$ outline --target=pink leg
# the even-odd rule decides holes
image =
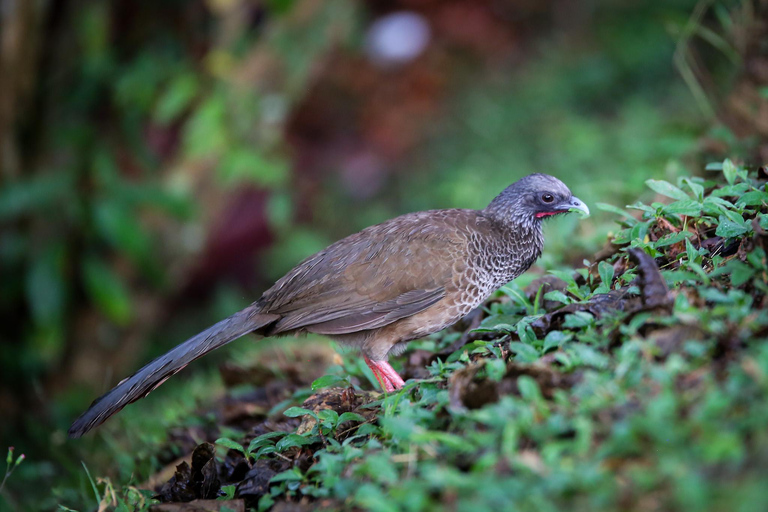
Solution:
[[[364,355],[365,362],[371,369],[382,388],[383,389],[388,392],[392,392],[403,387],[405,383],[403,380],[391,366],[387,361],[374,361]]]

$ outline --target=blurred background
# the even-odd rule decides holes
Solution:
[[[735,152],[761,161],[768,159],[766,31],[764,1],[502,0],[125,0],[0,0],[0,449],[13,445],[28,458],[8,485],[15,504],[32,488],[53,489],[49,497],[38,496],[42,509],[69,497],[66,482],[84,482],[80,460],[99,448],[105,461],[93,473],[132,472],[132,452],[120,459],[118,441],[106,434],[75,444],[64,439],[69,422],[96,396],[143,363],[213,322],[246,305],[299,260],[347,234],[405,212],[444,207],[482,208],[508,184],[533,171],[559,176],[597,213],[584,222],[570,215],[547,224],[547,250],[537,270],[578,263],[604,245],[612,221],[593,207],[597,201],[622,206],[643,195],[644,180],[700,172],[703,163]],[[228,357],[223,353],[190,369],[190,375]]]

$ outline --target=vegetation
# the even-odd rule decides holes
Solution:
[[[192,458],[192,469],[179,469],[160,495],[178,498],[181,487],[194,498],[216,497],[221,486],[222,499],[246,499],[246,505],[262,511],[284,500],[307,508],[361,508],[375,510],[495,510],[643,510],[650,509],[699,510],[761,510],[767,494],[761,480],[768,462],[768,440],[764,427],[768,419],[768,283],[766,253],[768,242],[768,193],[764,168],[751,171],[727,161],[714,166],[708,179],[682,177],[676,184],[648,179],[648,186],[667,200],[630,205],[641,217],[604,203],[601,207],[622,217],[611,247],[573,271],[555,271],[523,288],[511,283],[487,304],[478,327],[464,331],[447,331],[422,342],[414,353],[426,356],[401,362],[407,375],[419,371],[426,360],[428,375],[387,396],[361,390],[370,383],[353,353],[307,388],[296,389],[292,398],[256,415],[261,420],[244,435],[231,430],[212,445],[200,444]],[[121,498],[108,483],[93,490],[102,503],[135,505],[149,495],[128,487]],[[197,471],[205,483],[216,483],[212,495],[192,486]],[[280,416],[303,420],[280,428]],[[300,406],[285,407],[310,395]]]

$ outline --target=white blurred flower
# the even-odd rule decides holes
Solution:
[[[401,11],[386,15],[378,19],[370,26],[366,35],[366,52],[371,60],[375,64],[383,67],[404,64],[418,57],[425,49],[429,42],[431,35],[431,30],[425,18],[419,14],[407,11]]]

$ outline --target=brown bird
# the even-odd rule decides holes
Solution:
[[[388,356],[401,353],[408,342],[441,330],[453,324],[479,305],[495,290],[525,272],[541,254],[543,244],[542,219],[576,209],[588,214],[589,210],[560,180],[545,174],[531,174],[510,185],[483,210],[451,209],[410,213],[362,230],[335,243],[306,259],[278,281],[253,304],[191,338],[148,364],[97,400],[74,422],[69,431],[70,437],[79,437],[104,421],[128,404],[143,397],[192,361],[250,332],[263,336],[310,332],[326,335],[344,344],[356,346],[384,390],[390,392],[402,387],[405,383],[387,361]]]

